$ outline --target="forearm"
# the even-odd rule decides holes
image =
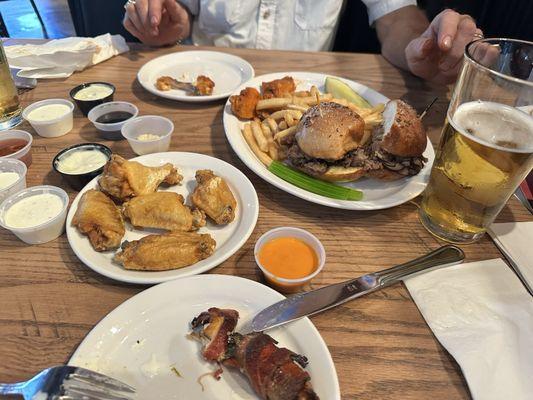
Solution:
[[[380,18],[376,22],[376,29],[381,45],[381,53],[388,61],[402,69],[408,70],[405,52],[406,46],[414,39],[419,36],[426,30],[429,25],[429,21],[423,12],[415,6],[408,6],[399,9]]]

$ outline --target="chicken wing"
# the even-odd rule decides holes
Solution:
[[[268,82],[262,82],[261,89],[262,93],[262,97],[265,99],[276,97],[284,97],[291,94],[296,90],[296,86],[293,78],[289,76],[285,76],[284,78],[278,79]]]
[[[172,185],[180,183],[183,178],[172,164],[167,163],[158,167],[148,167],[134,161],[130,161],[126,160],[120,156],[114,154],[105,166],[103,173],[99,181],[100,186],[104,192],[117,199],[123,201],[127,200],[133,197],[155,192],[161,183]]]
[[[256,114],[256,107],[258,102],[260,98],[260,94],[257,90],[253,88],[248,87],[240,91],[239,95],[230,96],[229,100],[231,104],[231,109],[234,115],[236,115],[238,118],[249,119],[253,118]]]
[[[125,226],[119,209],[110,198],[100,191],[94,190],[89,190],[83,194],[75,214],[72,221],[72,225],[76,226],[80,232],[88,236],[91,244],[96,251],[104,251],[118,248],[122,239],[125,234]]]
[[[215,84],[209,77],[203,75],[199,75],[196,80],[196,90],[199,95],[212,95]]]
[[[153,193],[139,196],[134,198],[123,204],[122,211],[124,216],[128,218],[132,224],[137,227],[154,228],[163,229],[171,231],[189,231],[196,230],[200,227],[205,225],[205,215],[202,211],[197,209],[191,210],[188,206],[184,205],[184,198],[179,194],[172,192],[155,192]]]
[[[181,232],[177,231],[161,235],[149,235],[139,240],[128,242],[127,241],[122,244],[122,251],[115,255],[115,261],[122,265],[125,269],[132,270],[155,271],[161,271],[175,269],[191,265],[210,256],[214,252],[216,245],[215,240],[208,234],[200,234],[192,232]]]
[[[217,176],[210,170],[197,170],[196,175],[197,185],[191,197],[194,205],[204,212],[218,225],[227,224],[234,220],[237,203],[233,194],[223,179]]]

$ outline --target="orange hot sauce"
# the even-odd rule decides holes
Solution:
[[[302,240],[292,237],[279,237],[266,242],[259,251],[258,257],[261,265],[273,275],[278,278],[291,279],[301,279],[313,273],[318,266],[318,257],[314,249]]]

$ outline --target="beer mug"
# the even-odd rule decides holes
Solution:
[[[2,43],[0,41],[0,130],[9,129],[19,124],[22,120],[22,110],[19,102],[18,93],[10,72],[9,66]]]
[[[424,193],[419,212],[421,222],[434,235],[449,242],[460,243],[473,242],[482,236],[522,181],[533,167],[533,43],[524,41],[508,39],[483,39],[469,43],[466,47],[462,69],[454,89],[428,185]]]

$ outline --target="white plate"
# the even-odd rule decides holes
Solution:
[[[386,182],[364,178],[354,182],[342,184],[363,191],[363,201],[356,201],[336,200],[309,192],[299,188],[285,181],[271,173],[252,152],[241,134],[241,129],[246,121],[242,121],[233,115],[229,101],[225,105],[223,120],[226,135],[233,149],[244,163],[253,171],[268,182],[281,189],[305,200],[330,207],[354,210],[376,210],[392,207],[408,201],[420,194],[427,185],[432,165],[435,155],[429,138],[424,155],[429,160],[419,174],[415,176],[391,182]],[[298,83],[298,90],[305,90],[315,84],[321,92],[325,91],[324,83],[327,76],[333,76],[319,73],[299,72],[285,72],[263,75],[259,76],[242,85],[233,94],[237,94],[245,87],[254,87],[259,88],[262,82],[280,78],[288,75],[293,77]],[[381,94],[359,83],[337,77],[346,83],[373,105],[387,102],[389,99]]]
[[[112,261],[115,252],[96,252],[92,247],[87,237],[79,232],[71,223],[81,197],[88,189],[97,189],[99,176],[95,178],[82,189],[73,202],[67,215],[66,230],[70,246],[81,261],[95,271],[110,278],[125,282],[140,284],[150,284],[159,283],[177,278],[198,274],[213,268],[221,263],[231,256],[244,244],[251,234],[257,221],[259,207],[257,195],[253,186],[246,176],[236,168],[226,162],[203,154],[180,152],[168,152],[145,155],[131,159],[148,166],[157,166],[168,162],[174,164],[184,177],[182,184],[159,189],[180,193],[186,198],[186,203],[190,204],[188,197],[196,185],[195,172],[200,169],[210,169],[226,180],[237,201],[237,207],[235,219],[232,223],[224,226],[217,226],[208,221],[207,226],[200,229],[199,233],[209,233],[215,240],[217,244],[215,252],[209,257],[193,265],[178,269],[166,271],[139,271],[127,270]],[[137,240],[150,233],[164,233],[158,230],[135,230],[127,222],[124,240]]]
[[[170,54],[155,58],[142,66],[137,75],[140,84],[148,91],[160,97],[187,102],[204,102],[227,98],[242,84],[254,76],[254,69],[248,62],[241,58],[233,55],[220,52],[208,51],[184,51]],[[177,90],[161,91],[156,89],[155,84],[158,78],[162,76],[170,76],[179,80],[187,76],[189,81],[195,80],[198,75],[205,75],[214,81],[215,85],[212,96],[189,96],[184,90]]]
[[[146,290],[125,302],[105,317],[87,336],[70,359],[69,364],[84,367],[104,373],[136,387],[138,399],[163,400],[177,399],[190,400],[223,400],[258,399],[244,377],[238,372],[225,367],[220,382],[206,376],[202,381],[205,387],[203,393],[197,379],[200,375],[215,370],[217,366],[202,360],[200,353],[200,344],[186,337],[192,318],[211,307],[233,308],[239,311],[241,318],[238,326],[264,308],[284,298],[272,289],[253,281],[237,277],[218,275],[201,275],[164,283]],[[306,370],[310,373],[312,385],[322,400],[340,400],[339,387],[335,367],[328,349],[320,335],[308,318],[300,320],[268,332],[274,338],[279,341],[279,345],[306,356],[310,360]],[[145,369],[154,355],[155,361],[154,375],[151,379]],[[180,373],[181,378],[171,371],[172,365]]]

